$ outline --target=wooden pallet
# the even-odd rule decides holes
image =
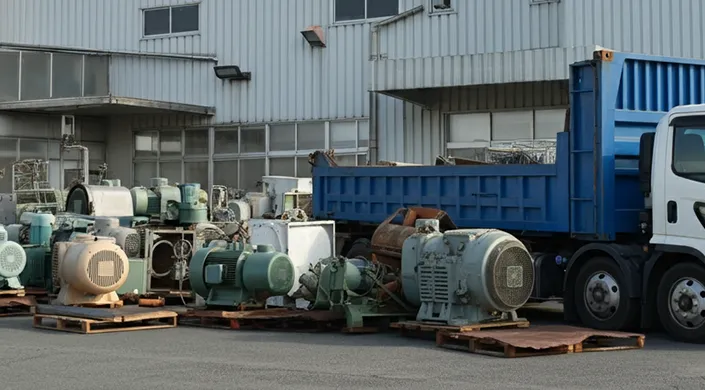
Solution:
[[[191,309],[182,314],[179,321],[181,325],[221,329],[240,330],[238,329],[259,330],[308,331],[340,330],[344,324],[344,319],[341,314],[329,311],[317,311],[295,310],[283,308],[236,311],[220,311]]]
[[[120,308],[124,306],[124,302],[121,300],[116,302],[99,304],[89,303],[70,305],[71,306],[75,307],[96,308],[100,308],[113,309]]]
[[[13,290],[0,290],[0,297],[9,296],[25,297],[25,290],[23,289],[15,289]]]
[[[0,295],[0,317],[25,316],[31,315],[33,307],[37,305],[36,299],[34,296],[16,295],[15,296],[9,295]]]
[[[566,326],[547,326],[534,329],[502,330],[468,333],[437,333],[437,346],[449,349],[461,350],[477,354],[509,358],[552,355],[588,352],[595,352],[640,349],[644,347],[645,335],[617,332],[603,332]]]
[[[66,306],[62,307],[47,305],[37,305],[33,319],[33,324],[35,328],[83,334],[90,334],[171,328],[177,327],[178,321],[178,314],[173,311],[148,309],[133,306],[117,309],[90,308]],[[43,320],[54,320],[51,325],[45,324]]]
[[[399,329],[402,336],[417,336],[427,334],[435,334],[438,342],[438,335],[448,333],[465,333],[488,329],[505,328],[528,328],[530,325],[529,321],[523,319],[518,321],[490,321],[482,323],[468,325],[458,326],[422,321],[408,321],[398,322],[390,324],[391,328]]]

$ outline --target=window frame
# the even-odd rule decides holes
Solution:
[[[489,147],[511,141],[494,140],[494,114],[514,112],[532,112],[532,117],[531,138],[518,138],[513,141],[538,142],[557,142],[546,138],[536,138],[536,113],[542,111],[563,110],[564,112],[569,108],[566,106],[549,106],[545,107],[488,110],[476,111],[465,111],[449,112],[444,115],[444,138],[443,143],[445,146],[445,153],[454,150],[474,148]],[[487,143],[481,141],[471,142],[453,142],[450,137],[451,133],[451,122],[450,117],[453,115],[471,115],[473,114],[489,114],[490,118],[489,139]]]
[[[670,165],[672,173],[676,176],[685,180],[701,183],[705,182],[704,180],[695,179],[691,177],[687,177],[687,172],[682,172],[676,167],[677,149],[678,144],[677,139],[680,130],[683,130],[681,136],[686,135],[684,131],[691,130],[701,130],[705,132],[705,125],[701,125],[701,123],[705,123],[705,115],[680,115],[670,118],[669,123],[669,128],[671,129],[671,133],[669,137],[671,142],[670,149]],[[705,144],[705,138],[701,135],[700,136]],[[698,118],[703,118],[699,122]],[[695,125],[691,125],[690,123],[695,123]],[[701,127],[694,127],[696,126],[703,126]]]
[[[456,2],[458,0],[448,0],[451,2],[449,8],[445,9],[435,9],[434,6],[437,2],[443,0],[427,0],[428,14],[431,15],[440,15],[457,13]]]
[[[239,125],[226,124],[206,126],[200,125],[176,127],[166,126],[162,128],[151,126],[142,127],[136,126],[131,129],[132,136],[131,140],[132,158],[130,167],[131,183],[135,186],[135,170],[136,164],[153,164],[157,176],[162,176],[161,163],[181,163],[181,179],[186,180],[186,164],[193,162],[208,162],[208,183],[200,183],[203,189],[210,191],[213,185],[222,184],[215,181],[216,163],[225,162],[234,162],[237,167],[237,180],[238,186],[242,185],[240,174],[240,163],[244,160],[265,160],[265,175],[271,175],[271,159],[284,158],[291,158],[294,162],[295,177],[310,177],[310,172],[301,172],[299,165],[300,159],[308,159],[309,154],[317,150],[329,150],[331,145],[331,124],[343,122],[355,123],[356,136],[356,148],[335,149],[336,156],[354,156],[357,165],[362,161],[366,162],[369,158],[369,146],[361,146],[360,130],[366,128],[369,132],[369,117],[365,117],[335,120],[313,120],[293,122],[289,121],[250,123]],[[299,126],[306,124],[322,124],[324,131],[324,145],[315,149],[299,149],[298,140]],[[209,146],[208,155],[190,156],[186,155],[185,150],[186,134],[190,131],[196,131],[208,129]],[[271,127],[278,125],[293,125],[294,139],[293,149],[271,151]],[[265,133],[265,152],[243,152],[241,147],[242,131],[249,129],[262,129]],[[182,155],[162,155],[160,146],[162,134],[181,130]],[[238,150],[219,154],[215,152],[215,136],[218,131],[234,132],[237,136],[238,144]],[[137,157],[135,139],[136,135],[149,135],[156,138],[156,155],[142,156]],[[369,142],[369,133],[366,140]]]
[[[148,7],[140,8],[141,20],[141,39],[145,40],[167,38],[172,37],[193,36],[200,35],[201,21],[201,1],[193,2],[175,5],[168,5],[153,7]],[[173,8],[189,7],[190,6],[196,6],[198,9],[198,29],[193,31],[178,32],[176,33],[172,32],[173,15],[172,14]],[[169,11],[169,33],[145,35],[146,12],[153,11],[162,10],[167,8]]]
[[[402,0],[397,0],[397,14],[389,16],[383,17],[368,18],[368,2],[371,0],[359,0],[364,2],[365,8],[365,18],[361,19],[348,20],[344,20],[338,21],[336,18],[336,14],[337,0],[333,0],[331,10],[331,20],[333,21],[332,25],[335,26],[339,25],[360,24],[371,23],[383,20],[398,15],[402,12]]]

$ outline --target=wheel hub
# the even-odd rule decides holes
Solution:
[[[676,322],[681,326],[688,329],[700,328],[705,322],[705,286],[697,280],[690,278],[682,278],[675,283],[671,289],[669,306],[671,315]]]
[[[599,319],[604,320],[608,319],[616,313],[620,302],[620,290],[616,281],[611,275],[605,272],[597,272],[590,276],[586,282],[585,293],[585,298],[590,314]]]

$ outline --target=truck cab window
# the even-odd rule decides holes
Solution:
[[[705,182],[705,118],[699,117],[701,124],[693,123],[695,119],[688,118],[687,121],[690,122],[687,126],[675,126],[674,133],[673,164],[673,170],[678,175],[692,180]]]

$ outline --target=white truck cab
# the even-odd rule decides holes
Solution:
[[[660,121],[655,132],[642,135],[640,147],[640,168],[642,190],[646,196],[647,209],[651,208],[651,235],[650,242],[663,262],[656,269],[665,271],[654,273],[658,280],[654,294],[654,302],[661,322],[668,332],[684,340],[705,342],[705,105],[687,105],[677,107],[668,112]]]

